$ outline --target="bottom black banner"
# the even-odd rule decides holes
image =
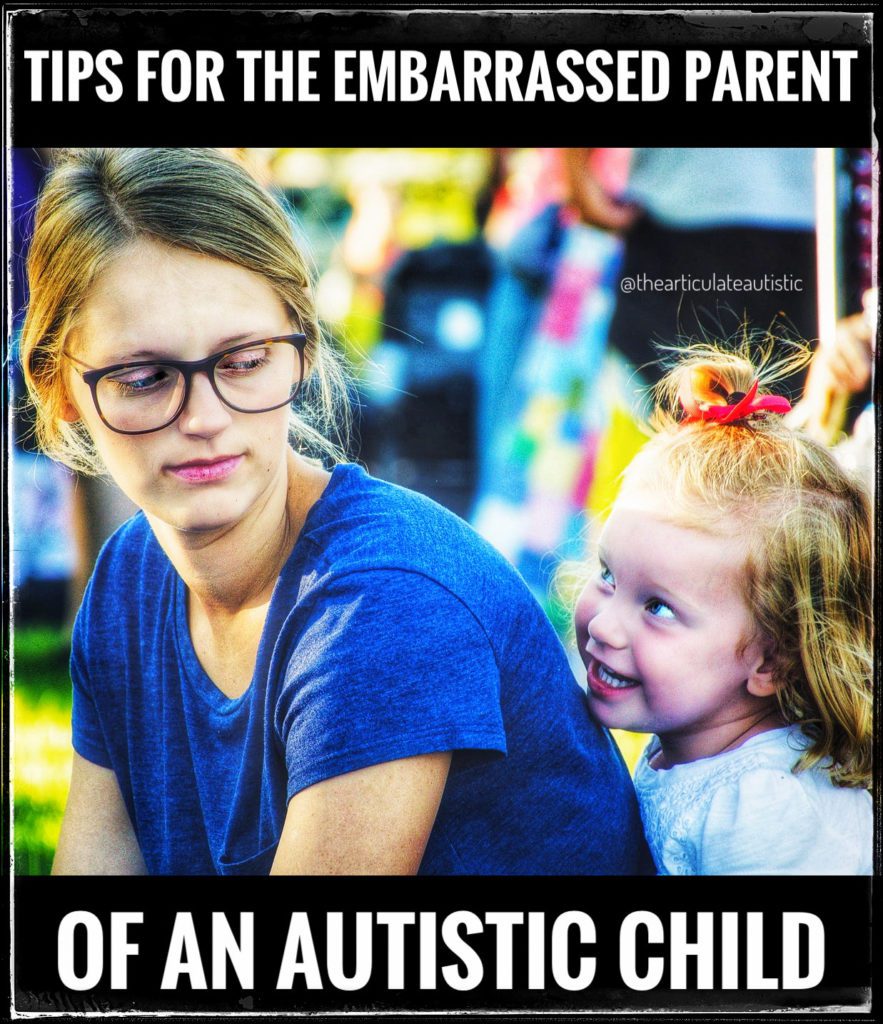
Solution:
[[[124,1011],[283,1012],[520,1011],[531,1013],[678,1010],[701,1012],[776,1009],[860,1012],[870,1010],[871,880],[856,878],[464,878],[144,878],[19,878],[14,882],[13,1002],[16,1012]]]

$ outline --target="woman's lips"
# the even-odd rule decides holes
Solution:
[[[617,698],[640,686],[640,682],[629,677],[621,676],[600,663],[596,659],[592,658],[589,663],[587,675],[587,684],[589,689],[594,695],[604,698]]]
[[[242,454],[233,456],[225,456],[212,460],[197,460],[169,467],[169,472],[178,479],[188,483],[209,483],[223,481],[233,473],[243,459]]]

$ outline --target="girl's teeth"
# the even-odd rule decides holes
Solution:
[[[598,677],[607,685],[616,688],[625,688],[637,685],[633,680],[629,680],[623,677],[617,675],[611,672],[599,664],[598,667]]]

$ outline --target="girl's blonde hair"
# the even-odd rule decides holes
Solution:
[[[347,378],[339,357],[323,338],[312,299],[307,265],[293,238],[292,225],[280,204],[236,161],[210,149],[87,149],[62,152],[39,197],[28,263],[30,299],[21,339],[21,355],[26,385],[35,410],[35,436],[45,453],[77,470],[94,475],[104,470],[84,424],[66,422],[62,415],[67,396],[62,352],[95,280],[128,246],[141,238],[231,262],[266,278],[284,303],[294,324],[307,336],[307,373],[296,413],[292,412],[292,438],[305,453],[335,462],[344,458],[351,424]]]
[[[807,355],[798,353],[774,364],[769,346],[758,354],[747,341],[733,351],[705,344],[686,347],[656,390],[657,405],[650,422],[655,434],[625,471],[622,487],[661,487],[671,503],[671,519],[683,526],[746,536],[749,546],[744,597],[756,621],[757,635],[770,643],[779,704],[786,721],[799,724],[810,741],[795,770],[821,763],[841,786],[870,786],[872,754],[872,500],[863,485],[841,468],[829,450],[788,426],[782,415],[760,412],[726,425],[703,419],[685,424],[682,402],[693,408],[734,403],[759,380],[758,398],[769,393],[769,383],[788,375]]]

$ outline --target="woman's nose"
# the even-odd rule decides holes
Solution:
[[[588,636],[598,645],[618,649],[624,648],[627,644],[627,635],[621,615],[615,606],[612,598],[607,598],[593,616],[588,621]]]
[[[184,432],[201,436],[214,436],[232,422],[230,409],[219,399],[206,373],[194,373],[185,406],[179,418],[180,427]]]

